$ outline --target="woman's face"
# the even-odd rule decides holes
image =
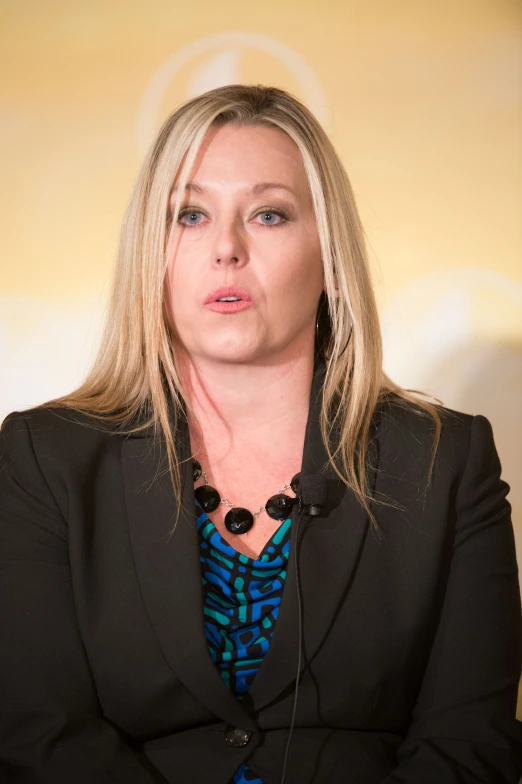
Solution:
[[[190,185],[184,196],[168,259],[166,296],[170,323],[174,326],[175,340],[192,356],[214,361],[239,363],[272,361],[279,356],[291,358],[313,348],[316,310],[324,283],[319,239],[308,182],[298,148],[285,133],[276,129],[227,125],[209,129],[201,146],[189,179]],[[215,291],[228,285],[242,288],[234,294],[242,298],[238,304],[218,304],[214,299],[231,293]],[[172,213],[175,197],[174,188],[169,205]]]

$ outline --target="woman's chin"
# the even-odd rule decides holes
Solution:
[[[239,364],[251,362],[258,359],[263,353],[259,348],[254,348],[249,349],[244,346],[229,347],[229,346],[221,348],[214,346],[206,352],[207,359],[217,362]]]
[[[178,352],[194,358],[198,357],[206,360],[226,363],[235,362],[248,362],[263,356],[266,352],[266,343],[259,339],[253,340],[248,340],[245,335],[238,335],[233,337],[227,336],[226,339],[214,334],[209,336],[205,339],[199,340],[196,345],[188,341],[176,341],[175,346]]]

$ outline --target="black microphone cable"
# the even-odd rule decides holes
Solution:
[[[296,529],[296,556],[295,560],[296,578],[297,593],[298,615],[298,635],[299,639],[298,648],[298,657],[294,703],[292,717],[284,758],[281,781],[280,784],[284,784],[285,779],[287,762],[291,739],[295,721],[297,705],[301,663],[301,657],[303,637],[302,620],[302,604],[300,587],[298,566],[299,544],[299,529],[302,518],[305,513],[300,501],[299,504],[299,512]]]
[[[326,503],[328,494],[328,484],[325,476],[321,474],[308,474],[301,477],[300,481],[298,505],[299,511],[296,527],[296,545],[295,562],[298,614],[298,657],[294,703],[291,724],[284,757],[281,784],[284,784],[289,749],[295,721],[299,688],[301,664],[301,656],[303,644],[303,631],[302,602],[298,563],[300,544],[299,540],[300,526],[304,515],[311,517],[320,516],[323,508]]]

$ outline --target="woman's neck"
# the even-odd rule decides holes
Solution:
[[[300,440],[305,427],[308,415],[313,368],[313,353],[309,356],[298,356],[278,363],[253,365],[214,362],[198,357],[182,357],[180,365],[189,416],[189,426],[194,447],[222,443],[225,450],[240,448],[248,443],[257,443],[273,439],[275,445],[295,429]]]

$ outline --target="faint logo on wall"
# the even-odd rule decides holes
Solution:
[[[160,122],[161,106],[166,92],[188,66],[189,74],[186,78],[186,91],[185,100],[223,85],[245,83],[242,72],[245,56],[254,53],[261,53],[274,59],[281,64],[281,82],[286,72],[296,81],[302,99],[326,130],[329,122],[328,102],[316,73],[307,61],[288,45],[269,36],[250,32],[233,31],[213,34],[193,41],[175,52],[164,62],[150,78],[139,105],[136,124],[136,138],[140,153],[144,154],[156,136]]]

